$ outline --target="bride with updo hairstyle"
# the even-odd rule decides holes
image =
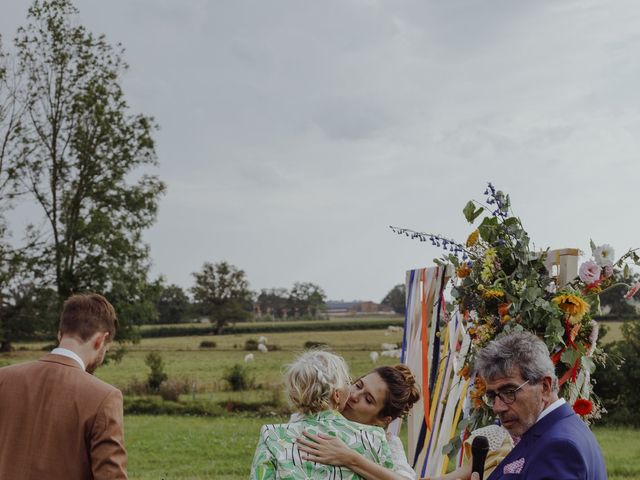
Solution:
[[[297,439],[307,434],[339,439],[347,449],[357,449],[360,453],[356,453],[384,470],[394,468],[391,451],[387,442],[384,430],[378,426],[360,424],[345,418],[340,412],[345,406],[350,396],[350,384],[347,366],[342,358],[330,352],[319,350],[303,352],[286,370],[284,382],[288,398],[296,413],[288,424],[265,425],[261,428],[260,437],[253,460],[250,478],[258,480],[278,478],[298,479],[315,478],[340,478],[344,480],[360,478],[349,465],[331,465],[312,462],[299,447]]]
[[[346,419],[363,424],[382,427],[386,429],[394,419],[406,416],[414,405],[420,398],[420,389],[411,370],[404,363],[391,366],[381,366],[354,381],[350,388],[349,396],[342,412]],[[309,458],[316,462],[332,465],[346,465],[367,480],[416,480],[416,474],[409,464],[401,440],[396,436],[387,432],[386,436],[391,450],[394,467],[389,469],[369,461],[363,456],[359,455],[338,439],[321,435],[305,433],[305,437],[298,440],[300,450],[306,452]]]

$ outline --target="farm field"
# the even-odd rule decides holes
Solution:
[[[371,351],[381,351],[381,343],[399,344],[402,338],[401,333],[382,330],[353,330],[347,331],[272,333],[267,335],[267,344],[277,346],[277,350],[264,353],[253,351],[254,362],[244,363],[246,341],[259,338],[259,334],[148,338],[128,347],[129,351],[120,363],[112,363],[97,370],[97,376],[127,392],[132,384],[143,383],[149,371],[144,358],[151,352],[159,352],[162,356],[169,379],[182,381],[192,386],[191,392],[182,395],[181,400],[187,402],[193,399],[206,400],[223,405],[227,402],[265,402],[280,392],[282,368],[304,349],[304,344],[309,341],[324,343],[343,356],[350,365],[352,375],[357,376],[370,370],[373,365],[369,357]],[[130,458],[130,477],[134,479],[198,479],[213,478],[227,480],[247,478],[260,427],[264,423],[286,421],[284,416],[260,417],[244,413],[226,413],[221,417],[149,415],[125,415],[126,442]],[[635,429],[596,428],[595,432],[601,444],[612,480],[640,479],[640,433]],[[241,392],[229,392],[223,377],[227,369],[237,364],[245,366],[254,380],[254,388]],[[16,344],[19,350],[0,356],[0,365],[36,359],[43,355],[43,343]],[[612,341],[620,333],[619,324],[606,323],[610,330],[604,340]],[[389,364],[397,362],[395,358],[379,357],[377,364]],[[216,342],[215,348],[199,348],[202,341]]]

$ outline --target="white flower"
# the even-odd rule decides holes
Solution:
[[[588,260],[581,265],[579,271],[579,278],[588,285],[597,282],[600,278],[601,268],[596,262],[592,260]]]
[[[607,244],[602,245],[597,247],[593,250],[593,255],[596,263],[601,266],[612,265],[614,258],[614,252],[613,247]]]

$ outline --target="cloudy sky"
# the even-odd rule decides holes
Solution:
[[[465,239],[470,229],[460,211],[469,198],[482,199],[487,180],[511,194],[513,206],[538,247],[577,247],[588,253],[590,237],[597,243],[610,243],[619,254],[640,243],[639,201],[640,163],[640,4],[635,0],[566,0],[517,2],[512,0],[324,0],[227,0],[77,0],[82,24],[125,46],[130,69],[122,80],[132,111],[154,116],[161,127],[156,137],[160,166],[156,173],[169,185],[155,226],[145,236],[151,247],[155,274],[163,274],[169,282],[188,287],[204,261],[228,261],[245,270],[252,288],[289,287],[297,280],[321,284],[330,299],[368,299],[379,301],[394,284],[403,282],[405,269],[429,265],[441,252],[434,247],[392,234],[389,224]],[[3,0],[0,30],[7,45],[24,19],[28,3],[24,0]]]

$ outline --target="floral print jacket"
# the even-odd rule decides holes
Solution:
[[[351,448],[373,461],[389,469],[394,468],[390,449],[383,428],[365,425],[349,421],[336,411],[329,410],[310,415],[302,416],[296,421],[285,424],[269,424],[262,427],[259,441],[254,457],[250,476],[250,480],[270,480],[274,479],[289,480],[343,480],[360,479],[361,477],[345,467],[330,466],[302,460],[295,439],[302,437],[303,430],[316,435],[320,433],[337,436]]]

